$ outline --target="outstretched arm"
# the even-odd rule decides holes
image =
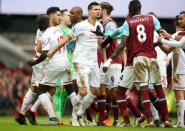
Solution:
[[[175,48],[176,50],[176,47],[169,46],[164,44],[158,43],[158,45],[162,51],[166,53],[167,54],[171,53]]]
[[[47,57],[48,50],[44,50],[43,52],[42,50],[40,57],[38,59],[34,60],[28,60],[26,63],[31,66],[37,65],[38,64],[45,60]]]
[[[171,41],[163,39],[161,39],[161,43],[171,46],[179,48],[185,48],[185,37],[181,37],[183,38],[179,41]]]

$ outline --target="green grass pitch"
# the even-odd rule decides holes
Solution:
[[[129,128],[124,127],[124,128],[108,126],[100,127],[91,127],[93,126],[85,127],[72,127],[72,126],[68,124],[69,125],[53,126],[39,125],[33,126],[28,123],[28,120],[27,123],[29,124],[25,125],[19,125],[14,121],[14,117],[10,117],[11,116],[7,117],[0,117],[0,131],[185,131],[185,129],[177,128],[149,128],[135,127]],[[46,122],[49,120],[45,117],[40,117],[36,120],[40,123]],[[71,117],[66,116],[62,118],[65,122],[69,122],[70,118]],[[173,124],[175,121],[175,119],[173,119]]]

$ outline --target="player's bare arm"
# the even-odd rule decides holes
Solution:
[[[35,43],[36,49],[37,52],[41,52],[42,50],[42,45],[40,40],[38,38]]]
[[[108,60],[104,63],[103,67],[103,71],[106,72],[109,66],[115,57],[119,55],[121,52],[126,46],[128,39],[128,37],[127,36],[123,36],[122,40],[122,44],[119,45],[115,51]]]

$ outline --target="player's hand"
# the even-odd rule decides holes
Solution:
[[[165,38],[160,34],[159,35],[157,42],[161,43],[161,40]]]
[[[106,46],[110,43],[112,43],[112,39],[113,41],[112,37],[108,36],[105,40],[101,45],[102,48],[106,48]]]
[[[113,60],[109,58],[103,65],[103,69],[102,67],[104,73],[107,72],[108,68],[112,61]]]
[[[171,38],[171,34],[170,34],[166,32],[163,32],[159,34],[162,36],[164,37],[162,38],[169,39]]]
[[[25,64],[28,64],[30,66],[34,66],[35,65],[35,61],[33,60],[29,60],[25,62],[27,63]]]
[[[99,36],[104,36],[104,34],[101,30],[100,26],[98,25],[96,29],[96,31],[93,31],[91,32]]]
[[[180,77],[179,79],[179,74],[178,76],[175,72],[173,75],[173,80],[175,83],[179,83]]]

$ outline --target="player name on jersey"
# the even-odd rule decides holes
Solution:
[[[143,18],[139,17],[138,18],[131,20],[130,21],[131,24],[136,23],[147,21],[149,21],[149,18],[147,17],[141,17]]]

